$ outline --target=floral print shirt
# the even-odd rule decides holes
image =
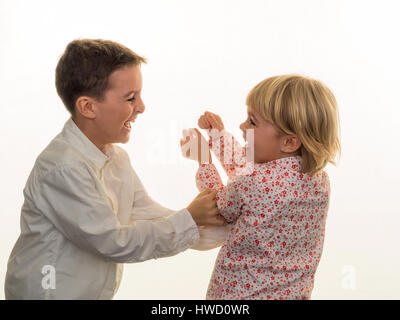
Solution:
[[[245,151],[229,133],[224,130],[224,136],[218,144],[210,145],[220,161],[229,178],[227,186],[224,186],[215,166],[211,164],[201,164],[196,175],[196,184],[200,191],[209,188],[218,189],[217,202],[220,212],[230,224],[230,231],[219,252],[207,292],[206,299],[309,299],[313,288],[315,273],[322,254],[326,218],[329,204],[330,186],[328,176],[324,171],[312,175],[300,172],[302,159],[300,156],[283,158],[261,164],[253,163],[252,170],[242,170],[244,166],[238,164]],[[224,150],[235,150],[232,163],[224,162]]]

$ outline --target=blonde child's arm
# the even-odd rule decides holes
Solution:
[[[213,164],[204,164],[199,166],[196,176],[196,184],[199,191],[210,189],[218,190],[217,197],[217,202],[220,214],[224,216],[227,221],[233,222],[240,214],[240,208],[234,205],[234,202],[236,205],[240,204],[236,201],[230,201],[237,197],[232,193],[231,186],[232,185],[224,186],[217,171],[217,170]],[[199,250],[209,250],[221,246],[228,236],[228,235],[233,225],[232,223],[225,226],[219,227],[204,227],[199,229],[200,238],[196,245],[191,247],[192,249]]]
[[[231,225],[225,225],[227,226],[211,227],[200,227],[199,230],[200,238],[196,245],[192,246],[191,249],[200,250],[198,251],[210,250],[221,246],[228,236]],[[217,190],[223,188],[223,184],[219,177],[211,177],[210,181],[205,180],[201,180],[197,173],[196,175],[196,186],[200,192],[207,189],[212,189]]]
[[[201,129],[206,129],[209,137],[209,147],[219,160],[224,170],[228,176],[229,180],[233,179],[239,175],[246,174],[249,164],[246,158],[246,149],[236,140],[232,134],[225,130],[222,120],[218,115],[210,112],[206,112],[198,119],[198,124]]]
[[[197,129],[184,130],[184,139],[181,139],[181,145],[183,156],[199,162],[199,169],[196,175],[196,184],[199,191],[203,191],[207,189],[213,189],[218,191],[216,196],[218,208],[222,216],[227,217],[226,220],[230,222],[235,221],[240,214],[241,210],[240,201],[236,201],[236,197],[240,197],[235,190],[235,184],[228,184],[228,186],[224,186],[215,166],[211,163],[212,161],[208,151],[203,149],[205,139]],[[229,233],[231,225],[219,227],[209,227],[199,228],[200,240],[196,245],[190,248],[200,250],[207,250],[215,248],[223,244]],[[205,154],[208,159],[208,164],[201,163]],[[190,151],[188,147],[190,143],[192,144]]]
[[[221,246],[226,239],[229,233],[230,226],[227,225],[223,226],[202,226],[198,227],[199,235],[200,236],[199,240],[196,244],[191,246],[191,249],[202,251],[209,250],[216,248]],[[193,129],[191,130],[184,130],[183,133],[184,139],[181,139],[181,143],[182,153],[184,157],[197,161],[201,164],[202,160],[202,155],[201,140],[203,143],[203,145],[208,143],[197,129]],[[199,182],[197,186],[200,192],[208,189],[204,183],[204,185]],[[211,164],[212,161],[210,152],[207,149],[208,155],[208,160]]]
[[[203,190],[207,188],[217,190],[216,201],[217,199],[217,204],[220,214],[225,218],[227,222],[234,222],[241,215],[244,202],[244,196],[247,192],[248,189],[245,185],[247,176],[241,177],[242,178],[229,183],[226,187],[223,184],[216,168],[214,164],[201,164],[196,174],[196,184],[199,190]]]
[[[184,156],[193,160],[197,160],[199,164],[199,168],[196,175],[196,184],[199,190],[212,189],[217,190],[216,200],[221,215],[229,222],[235,221],[241,212],[241,204],[244,202],[242,197],[246,192],[247,187],[241,185],[243,179],[237,179],[233,180],[226,186],[224,186],[216,168],[212,163],[211,156],[206,153],[203,147],[205,139],[197,129],[193,129],[188,132],[184,133],[185,138],[180,141],[182,152]],[[202,161],[205,155],[209,159],[209,163],[207,164]],[[191,151],[186,148],[188,144],[192,145]]]

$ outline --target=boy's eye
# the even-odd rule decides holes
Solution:
[[[135,97],[134,95],[133,97],[127,100],[130,102],[134,101]]]

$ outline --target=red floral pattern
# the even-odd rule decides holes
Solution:
[[[224,187],[214,164],[202,164],[196,175],[196,182],[199,189],[212,188],[218,190],[217,201],[220,212],[231,224],[230,232],[219,252],[208,288],[207,299],[309,299],[314,285],[314,276],[321,257],[323,247],[326,217],[329,204],[330,186],[327,174],[323,171],[312,176],[300,173],[301,156],[284,158],[261,164],[254,164],[254,170],[249,174],[235,174],[235,163],[226,165],[221,162],[229,178],[228,185]],[[226,139],[225,144],[229,143],[238,144],[235,140]],[[220,143],[221,150],[213,151],[223,151],[225,143]],[[217,156],[222,159],[221,152],[217,152]]]

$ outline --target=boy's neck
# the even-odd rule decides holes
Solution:
[[[76,125],[87,138],[103,153],[107,155],[106,151],[108,148],[110,144],[105,144],[98,141],[99,139],[96,138],[95,132],[89,122],[80,120],[76,117],[72,117],[72,119]]]

